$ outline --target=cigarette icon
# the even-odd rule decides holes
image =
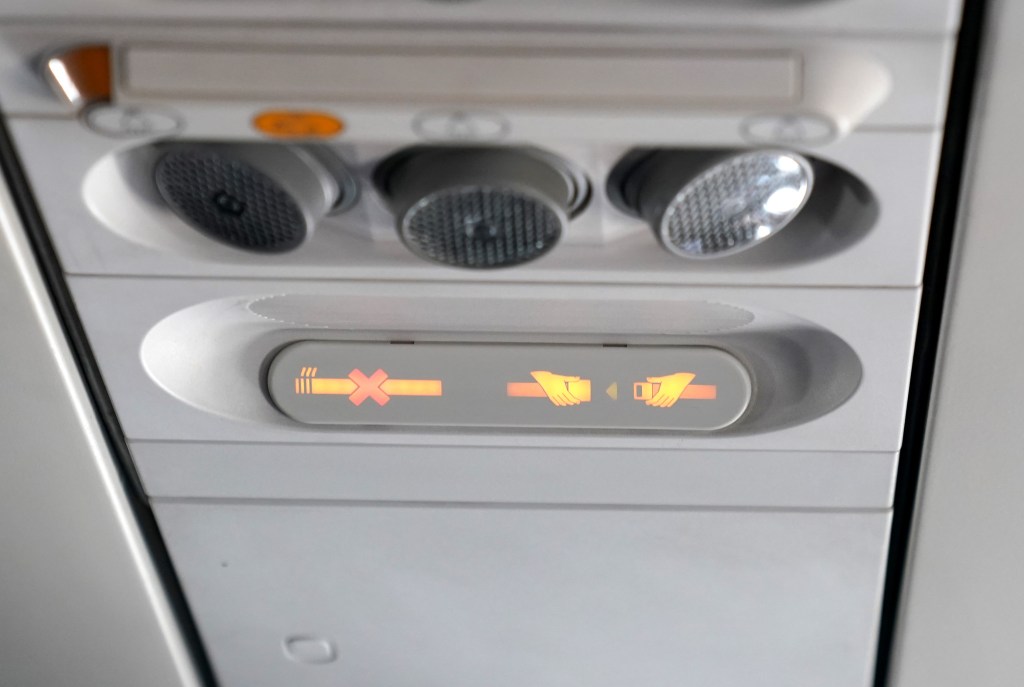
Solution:
[[[389,379],[387,373],[379,369],[369,376],[358,369],[353,370],[347,378],[317,378],[318,367],[303,367],[299,377],[295,378],[295,394],[300,395],[332,395],[347,396],[354,405],[361,405],[368,397],[383,406],[394,396],[442,397],[443,391],[442,380],[433,379]]]

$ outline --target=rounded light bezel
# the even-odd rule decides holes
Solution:
[[[559,242],[569,221],[567,213],[549,198],[531,188],[515,184],[501,185],[470,185],[441,188],[421,198],[408,208],[399,221],[399,232],[401,240],[410,251],[423,259],[439,264],[463,269],[480,270],[502,269],[527,264],[549,253]],[[506,194],[519,197],[536,205],[552,216],[554,223],[558,228],[553,235],[532,251],[513,259],[493,263],[485,261],[477,262],[457,262],[445,259],[424,248],[411,226],[417,214],[446,196],[455,196],[472,193],[493,194]]]
[[[502,269],[526,264],[549,253],[564,234],[570,219],[583,210],[590,198],[591,184],[583,172],[570,162],[550,152],[530,147],[504,146],[415,146],[399,152],[381,162],[374,171],[374,184],[394,215],[399,238],[414,255],[436,264],[465,269]],[[419,230],[414,226],[420,215],[433,212],[432,207],[439,204],[471,204],[479,201],[480,205],[528,203],[544,216],[544,225],[558,230],[544,230],[539,241],[521,241],[511,238],[512,223],[501,227],[500,236],[493,241],[494,255],[501,255],[502,259],[492,259],[487,240],[463,239],[459,233],[466,224],[461,221],[433,234]],[[445,244],[453,253],[428,249],[427,243]],[[480,258],[472,260],[462,259],[471,254]],[[530,246],[530,250],[519,251],[520,246]]]

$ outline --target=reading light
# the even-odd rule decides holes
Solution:
[[[685,151],[658,151],[643,160],[628,172],[623,184],[622,199],[629,208],[647,220],[666,249],[679,256],[701,259],[718,258],[736,254],[755,246],[780,232],[799,214],[810,196],[814,180],[813,166],[808,159],[796,153],[778,150],[759,150],[735,154],[721,153],[689,153]]]

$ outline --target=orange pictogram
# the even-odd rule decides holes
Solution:
[[[691,384],[696,375],[688,372],[681,372],[668,375],[655,377],[648,377],[646,382],[634,382],[634,399],[644,401],[649,406],[666,408],[671,407],[680,399],[695,400],[713,400],[717,398],[717,385]]]
[[[435,379],[392,379],[380,368],[368,376],[359,369],[352,370],[347,378],[317,378],[318,367],[302,367],[299,377],[295,378],[295,393],[299,395],[346,395],[354,405],[359,406],[368,398],[374,400],[380,407],[386,405],[392,397],[401,396],[438,397],[442,395],[443,389],[442,381]]]
[[[507,384],[507,396],[522,398],[546,398],[557,406],[570,406],[591,401],[591,380],[582,380],[577,376],[567,376],[539,370],[530,372],[535,382],[511,382]]]

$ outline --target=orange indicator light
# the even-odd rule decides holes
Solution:
[[[356,389],[358,384],[350,379],[334,379],[324,378],[307,380],[309,388],[308,393],[316,395],[351,395]]]
[[[277,138],[328,138],[343,132],[344,124],[338,117],[325,112],[307,111],[275,110],[263,112],[255,116],[252,121],[254,128],[266,135]]]
[[[387,379],[380,385],[383,392],[391,396],[418,396],[422,397],[429,396],[437,397],[442,395],[442,384],[441,380],[436,380],[424,379],[420,380],[412,379]]]
[[[531,371],[536,382],[509,382],[506,391],[508,397],[529,398],[546,398],[557,406],[566,406],[577,405],[591,400],[591,380],[582,380],[577,376],[558,375],[547,371]]]
[[[507,396],[511,397],[526,398],[546,398],[547,396],[540,384],[535,382],[509,382],[507,385]]]
[[[295,393],[299,395],[345,395],[356,406],[361,405],[366,399],[371,398],[381,406],[385,405],[395,396],[438,397],[443,395],[443,385],[441,380],[431,379],[389,379],[387,373],[380,369],[368,376],[359,369],[353,369],[348,378],[316,378],[318,367],[304,367],[295,381]]]
[[[659,377],[648,377],[646,382],[634,382],[634,399],[644,401],[647,405],[657,407],[672,407],[679,399],[694,400],[713,400],[717,398],[717,385],[703,385],[690,383],[696,376],[692,373],[677,373]]]
[[[112,82],[111,51],[109,46],[104,44],[75,46],[52,55],[46,61],[45,67],[54,88],[72,106],[79,107],[92,103],[110,100],[113,91]]]
[[[691,384],[685,389],[680,396],[681,399],[694,400],[713,400],[717,399],[717,385],[695,385]]]

